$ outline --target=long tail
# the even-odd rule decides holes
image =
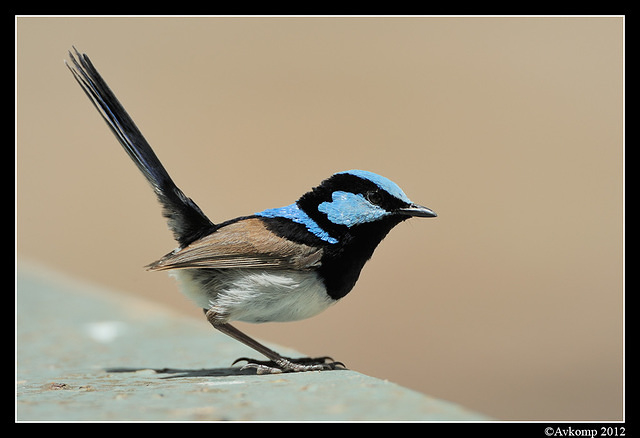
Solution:
[[[150,146],[131,118],[95,68],[86,54],[81,54],[74,48],[75,56],[70,50],[69,54],[73,66],[65,62],[79,84],[98,110],[120,143],[152,186],[163,209],[163,214],[168,220],[168,225],[178,243],[183,247],[205,234],[211,231],[214,225],[191,199],[187,197],[174,183]]]

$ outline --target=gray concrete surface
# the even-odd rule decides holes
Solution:
[[[19,264],[17,274],[17,296],[16,421],[195,421],[199,420],[310,421],[404,421],[479,421],[487,418],[455,404],[436,399],[389,382],[348,370],[270,375],[259,375],[230,365],[237,356],[257,356],[244,346],[211,329],[206,322],[184,317],[154,304],[67,278],[56,273]],[[281,353],[295,357],[297,352],[274,346]]]

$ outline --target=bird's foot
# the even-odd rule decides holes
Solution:
[[[288,358],[282,357],[276,360],[260,361],[244,357],[234,360],[233,364],[242,361],[248,362],[240,370],[255,368],[257,374],[275,374],[291,372],[320,371],[327,370],[346,369],[346,366],[341,362],[334,361],[329,357],[307,358],[309,357],[299,358]]]

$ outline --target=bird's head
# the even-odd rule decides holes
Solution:
[[[359,229],[380,229],[383,233],[382,238],[395,225],[411,217],[436,217],[435,213],[428,208],[413,203],[396,183],[384,177],[369,171],[357,170],[350,170],[337,173],[325,180],[319,185],[301,197],[297,202],[298,207],[302,210],[325,231],[334,238],[339,240],[341,236],[348,234],[353,235]]]

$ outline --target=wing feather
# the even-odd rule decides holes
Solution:
[[[306,270],[311,270],[319,267],[322,254],[322,249],[303,244],[292,242],[276,235],[266,229],[261,219],[253,217],[233,222],[220,228],[214,232],[195,241],[183,248],[169,254],[146,267],[150,270],[164,270],[198,268],[230,269],[235,268],[264,268]]]

